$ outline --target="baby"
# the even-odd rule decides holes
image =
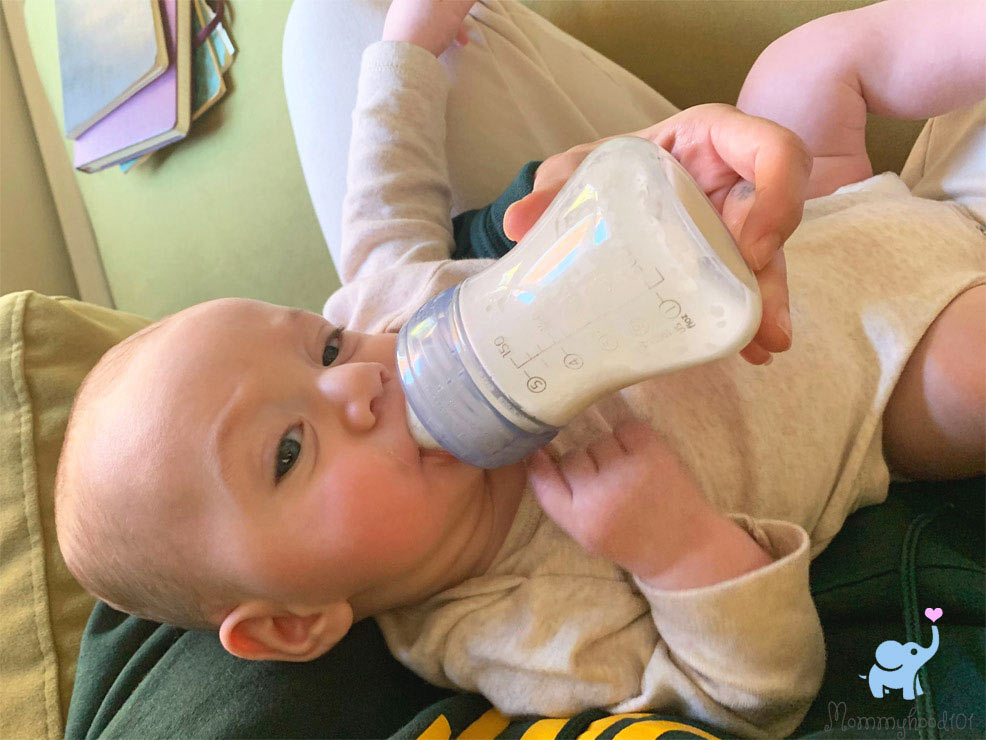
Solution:
[[[804,222],[786,244],[797,343],[766,368],[732,358],[639,384],[597,402],[531,460],[495,470],[478,470],[443,453],[420,450],[409,435],[394,363],[395,331],[425,299],[490,263],[479,260],[452,261],[443,131],[448,79],[436,58],[460,32],[463,10],[455,3],[400,0],[390,8],[382,42],[366,49],[354,116],[340,288],[320,315],[250,300],[224,299],[191,307],[146,328],[108,352],[79,388],[55,482],[59,545],[72,572],[90,592],[123,611],[185,627],[216,630],[226,650],[248,659],[309,660],[324,654],[361,618],[375,616],[395,656],[434,683],[482,692],[507,714],[565,715],[596,705],[620,712],[664,708],[748,736],[782,736],[796,727],[820,687],[825,645],[808,586],[808,566],[854,509],[885,499],[889,474],[884,451],[916,446],[914,460],[951,455],[957,473],[981,472],[982,427],[983,377],[944,383],[953,405],[895,391],[921,374],[940,341],[983,342],[984,240],[973,219],[952,205],[914,198],[896,176],[883,174],[806,204]],[[754,90],[758,79],[788,75],[790,57],[755,66],[741,100],[751,112],[771,101]],[[922,411],[934,417],[946,440],[883,420],[916,418]],[[827,193],[853,180],[813,172],[811,185]],[[881,100],[890,88],[866,77],[856,89]],[[693,123],[722,114],[716,106],[682,114]],[[850,13],[825,22],[855,27],[871,17]],[[514,229],[539,195],[537,191],[512,212]],[[558,172],[564,161],[550,158],[537,174]],[[861,28],[857,43],[878,43]],[[958,92],[949,105],[970,103]]]

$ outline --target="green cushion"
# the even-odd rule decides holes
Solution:
[[[77,386],[107,348],[149,323],[146,319],[61,297],[52,298],[26,290],[0,297],[0,398],[2,402],[2,424],[0,428],[0,552],[0,601],[3,605],[0,636],[0,737],[59,737],[71,694],[81,634],[93,602],[71,577],[59,553],[54,529],[53,482],[68,414]]]

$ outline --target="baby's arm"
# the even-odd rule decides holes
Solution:
[[[390,5],[382,42],[370,45],[363,53],[354,112],[347,171],[347,190],[343,205],[340,253],[336,266],[343,285],[328,300],[322,312],[332,323],[367,332],[395,331],[407,318],[407,313],[440,291],[463,280],[478,270],[477,260],[450,260],[455,244],[450,216],[451,196],[445,148],[445,115],[450,82],[437,54],[455,38],[472,0],[399,0]],[[423,29],[440,33],[420,34]]]
[[[918,119],[934,116],[972,103],[986,96],[983,73],[986,66],[986,4],[978,0],[887,0],[859,9],[827,15],[796,28],[767,47],[749,72],[736,105],[742,111],[778,122],[799,135],[815,158],[807,197],[817,197],[873,174],[865,146],[866,112],[889,117]]]
[[[531,461],[529,481],[545,511],[587,550],[605,556],[630,572],[648,602],[660,640],[638,676],[635,692],[611,710],[618,711],[679,707],[689,715],[744,735],[785,737],[802,720],[821,683],[825,663],[822,631],[808,584],[809,535],[798,525],[777,521],[756,521],[743,515],[723,516],[706,498],[689,470],[648,425],[632,421],[585,448],[568,451],[557,464],[542,452]],[[575,675],[565,679],[591,682],[592,676],[618,675],[624,670],[619,649],[611,656],[603,649],[595,655],[600,664],[579,669],[576,655],[571,662]],[[592,631],[599,648],[625,638]],[[548,677],[539,676],[529,689],[547,691]],[[585,707],[568,705],[566,712]],[[490,681],[486,692],[495,695]]]
[[[690,471],[647,423],[635,421],[619,425],[612,434],[594,441],[585,448],[572,450],[556,462],[542,449],[529,461],[529,481],[544,510],[588,551],[608,558],[654,589],[678,590],[715,584],[770,564],[771,558],[753,539],[712,505],[703,494]]]

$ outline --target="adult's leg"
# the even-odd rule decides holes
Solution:
[[[634,75],[561,30],[516,0],[479,0],[466,23],[470,41],[465,47],[451,47],[441,58],[452,81],[447,114],[447,148],[454,213],[481,206],[498,196],[526,161],[542,159],[576,145],[643,128],[676,113],[678,109]]]
[[[929,328],[910,357],[894,390],[883,416],[884,452],[888,464],[893,472],[915,479],[939,479],[967,477],[983,473],[986,468],[986,285],[979,285],[965,291],[952,301]]]
[[[355,105],[361,56],[364,48],[380,38],[389,0],[360,0],[356,3],[338,0],[295,0],[289,12],[283,37],[282,66],[285,94],[300,161],[310,197],[334,263],[338,264],[340,241],[341,210],[346,188],[346,176],[352,112]]]
[[[453,46],[441,57],[452,82],[448,105],[446,150],[453,197],[452,214],[487,204],[500,194],[526,161],[543,158],[581,143],[646,127],[678,111],[673,105],[637,78],[515,1],[479,0],[465,23],[471,41],[464,47]],[[337,259],[352,111],[362,50],[380,37],[388,4],[387,0],[294,0],[284,34],[283,65],[285,91],[299,155],[312,201],[333,259]]]

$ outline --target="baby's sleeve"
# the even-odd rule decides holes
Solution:
[[[640,697],[621,703],[617,711],[633,711],[638,706],[660,704],[669,689],[688,706],[688,714],[748,737],[787,737],[802,720],[821,686],[825,664],[825,647],[820,621],[809,588],[809,536],[800,525],[776,520],[756,520],[740,513],[730,516],[775,559],[769,565],[724,582],[704,587],[674,591],[654,589],[635,579],[650,606],[660,640],[642,675]]]
[[[484,268],[489,260],[451,259],[455,246],[451,214],[451,196],[445,148],[445,112],[450,84],[443,65],[428,51],[411,43],[381,41],[366,47],[362,57],[347,168],[347,190],[342,209],[341,243],[337,270],[343,286],[328,299],[322,313],[330,322],[364,332],[398,331],[415,307]]]
[[[533,574],[474,579],[404,613],[377,616],[395,656],[434,683],[482,693],[504,714],[566,717],[594,707],[621,714],[654,710],[696,720],[740,737],[788,737],[802,720],[820,688],[825,662],[822,628],[808,587],[809,537],[803,528],[789,522],[732,516],[775,560],[756,571],[710,586],[674,592],[634,586],[632,577],[601,558],[572,557],[572,544],[549,525],[527,556],[543,563]]]
[[[435,56],[419,46],[402,42],[376,42],[363,50],[347,168],[347,190],[343,205],[340,264],[336,266],[343,284],[398,265],[448,260],[454,248],[450,211],[451,197],[445,149],[445,113],[450,84],[444,68]]]

